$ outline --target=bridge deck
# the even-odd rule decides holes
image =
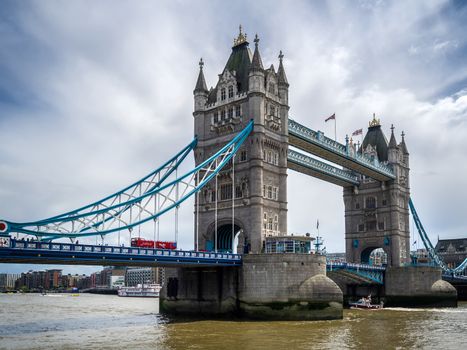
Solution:
[[[289,119],[288,129],[289,133],[289,143],[293,146],[317,156],[352,170],[380,181],[387,181],[395,178],[393,171],[389,166],[377,162],[377,160],[372,160],[363,155],[356,153],[352,154],[347,146],[341,144],[324,136],[323,132],[317,132],[298,123],[293,120]]]
[[[206,252],[154,249],[130,247],[107,246],[57,243],[33,242],[22,241],[10,239],[9,247],[0,247],[0,262],[5,263],[28,263],[51,264],[86,265],[104,265],[145,266],[177,267],[194,266],[240,266],[242,263],[242,257],[238,254]]]

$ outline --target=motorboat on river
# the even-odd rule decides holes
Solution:
[[[370,296],[361,298],[357,302],[349,303],[351,309],[369,309],[373,310],[378,309],[382,309],[384,305],[382,301],[380,304],[372,304],[371,301],[371,294]]]

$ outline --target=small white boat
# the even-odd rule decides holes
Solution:
[[[349,303],[351,309],[369,309],[373,310],[378,309],[382,309],[384,305],[382,301],[380,304],[372,304],[371,301],[371,294],[370,296],[361,298],[357,302]]]
[[[137,286],[133,287],[120,287],[118,291],[118,296],[125,297],[152,297],[156,298],[160,296],[159,295],[161,287],[159,284],[138,284]]]

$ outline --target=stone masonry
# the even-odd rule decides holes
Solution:
[[[195,211],[199,209],[199,224],[195,221],[195,236],[198,228],[198,249],[214,250],[217,242],[217,250],[231,250],[235,241],[234,252],[261,252],[266,235],[283,235],[287,233],[287,194],[288,106],[288,84],[282,61],[283,55],[279,54],[279,65],[277,71],[272,64],[267,70],[263,66],[258,46],[259,40],[256,35],[254,53],[252,54],[245,34],[241,30],[234,42],[230,56],[215,86],[208,90],[203,71],[204,61],[200,60],[200,70],[194,93],[194,132],[198,139],[198,144],[194,152],[197,166],[230,140],[253,119],[254,129],[234,158],[234,173],[230,163],[217,177],[217,187],[214,179],[208,184],[199,196],[199,203],[195,203]],[[235,220],[232,226],[232,203],[234,203]],[[232,192],[236,194],[232,202]]]
[[[382,248],[387,254],[389,266],[399,266],[410,262],[409,202],[410,197],[409,176],[409,155],[402,132],[402,141],[398,145],[395,139],[393,126],[391,130],[391,136],[389,144],[381,129],[380,121],[373,117],[362,145],[359,150],[355,145],[351,145],[355,152],[362,152],[378,162],[392,165],[396,179],[383,183],[361,175],[361,184],[357,187],[344,187],[346,254],[347,262],[368,263],[370,253],[377,248]]]

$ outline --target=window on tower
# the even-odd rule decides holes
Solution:
[[[233,97],[233,86],[229,86],[228,89],[228,97],[231,98]]]
[[[230,183],[226,184],[222,184],[220,187],[220,200],[225,200],[232,199],[232,184]]]
[[[271,116],[275,116],[276,112],[275,106],[271,105],[270,106],[270,114]]]
[[[269,85],[269,92],[274,94],[275,92],[275,87],[274,83],[270,82]]]
[[[247,151],[245,150],[241,150],[240,153],[240,162],[244,162],[247,161]]]
[[[375,209],[376,207],[376,198],[374,197],[367,197],[366,200],[366,208],[369,209]]]
[[[241,106],[239,105],[238,104],[235,108],[235,113],[237,117],[241,116]]]
[[[242,189],[240,185],[237,185],[235,189],[235,197],[237,198],[241,198],[243,197],[243,193]]]

